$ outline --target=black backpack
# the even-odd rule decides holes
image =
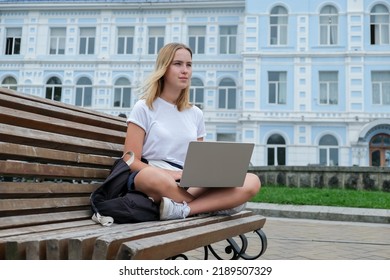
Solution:
[[[123,161],[123,157],[116,160],[112,167],[109,175],[99,188],[94,191],[90,196],[91,206],[93,213],[92,219],[96,222],[108,227],[114,222],[119,224],[124,223],[135,223],[149,221],[159,220],[159,206],[155,203],[142,192],[128,189],[128,180],[134,178],[137,172],[131,172],[129,165],[131,163]],[[133,159],[134,155],[130,151],[132,158],[129,162]]]

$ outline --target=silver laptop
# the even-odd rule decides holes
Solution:
[[[187,153],[183,169],[182,177],[179,184],[182,187],[235,187],[242,186],[249,166],[254,146],[253,143],[219,142],[193,141],[195,142],[190,142]]]

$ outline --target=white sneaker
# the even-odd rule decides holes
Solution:
[[[216,211],[211,214],[213,215],[231,215],[236,214],[240,212],[246,208],[247,203],[243,203],[245,204],[242,204],[233,208],[229,209]]]
[[[160,220],[164,220],[181,219],[185,218],[189,215],[190,211],[190,207],[188,206],[186,202],[180,203],[178,203],[166,197],[163,197],[160,204]]]

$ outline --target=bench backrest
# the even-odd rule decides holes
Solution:
[[[83,219],[90,216],[89,195],[107,177],[109,170],[115,159],[122,155],[126,129],[126,119],[46,99],[27,95],[0,87],[0,229],[36,224],[45,224],[54,219],[67,221]],[[25,215],[31,215],[28,220]]]

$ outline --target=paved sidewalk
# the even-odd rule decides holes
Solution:
[[[334,207],[310,206],[292,206],[257,203],[249,203],[247,208],[268,218],[263,229],[267,237],[268,243],[267,251],[259,260],[390,260],[390,210],[384,210]],[[254,233],[247,234],[249,242],[247,253],[253,255],[257,253],[257,249],[260,245]],[[188,256],[192,259],[203,259],[203,248],[189,252]],[[220,242],[212,246],[220,253],[224,251],[228,242]],[[215,259],[212,255],[208,259]],[[229,254],[224,256],[228,258]]]
[[[310,219],[334,221],[364,222],[375,223],[384,223],[390,224],[390,210],[382,209],[355,208],[349,207],[340,207],[318,206],[285,205],[265,203],[248,203],[247,209],[251,210],[266,217],[276,217]]]

